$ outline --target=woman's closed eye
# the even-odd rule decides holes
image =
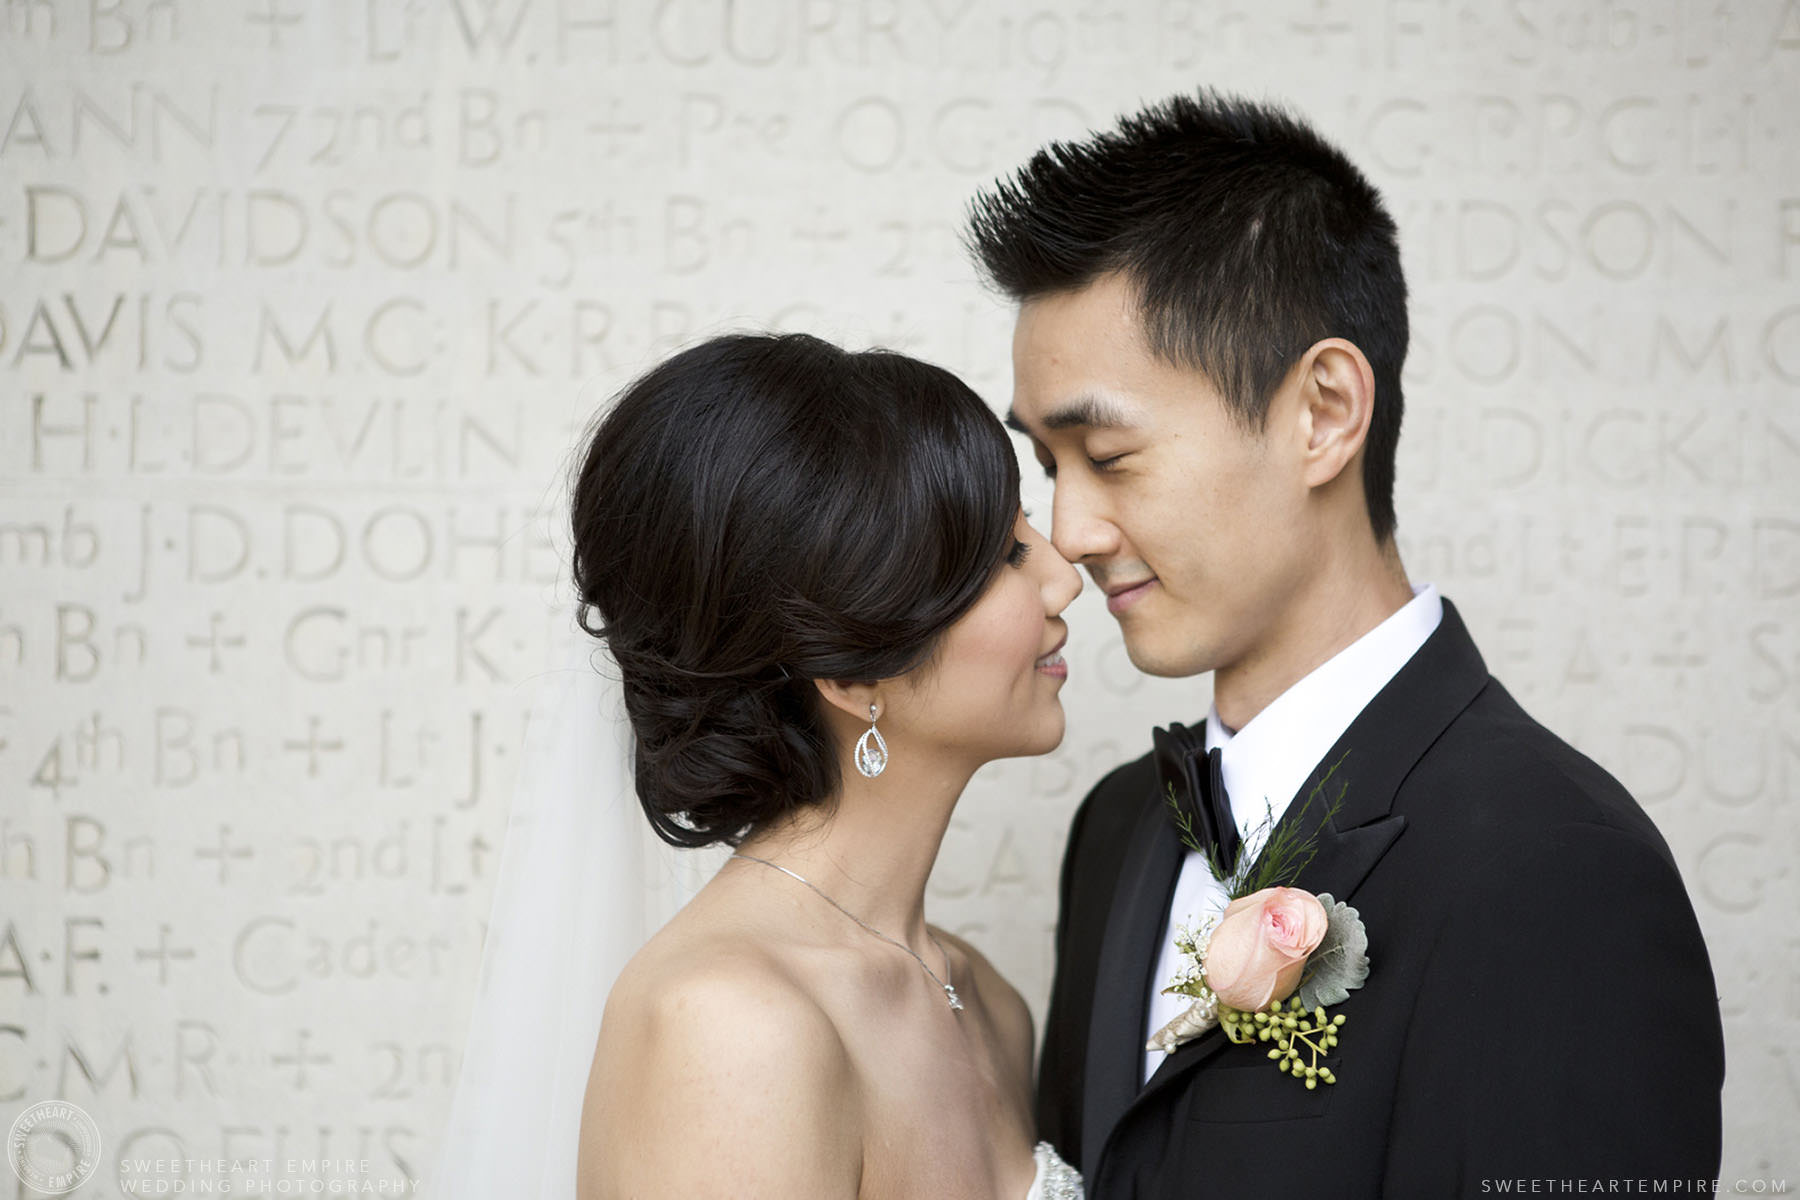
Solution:
[[[1014,567],[1021,567],[1027,559],[1031,549],[1027,543],[1015,539],[1007,557],[1008,564]]]

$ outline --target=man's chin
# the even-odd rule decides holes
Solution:
[[[1159,643],[1157,639],[1140,636],[1134,638],[1127,633],[1124,640],[1127,655],[1134,668],[1146,675],[1165,678],[1184,678],[1203,674],[1213,669],[1213,665],[1206,656],[1195,654],[1190,646],[1178,647]]]

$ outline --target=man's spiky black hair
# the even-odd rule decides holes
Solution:
[[[975,197],[967,240],[990,280],[1017,302],[1078,289],[1117,271],[1135,286],[1148,347],[1168,361],[1198,369],[1216,385],[1234,415],[1248,428],[1261,429],[1273,391],[1301,355],[1320,339],[1339,336],[1357,345],[1372,366],[1377,398],[1365,447],[1364,492],[1377,541],[1392,535],[1394,463],[1403,406],[1400,378],[1408,342],[1406,292],[1394,223],[1376,189],[1346,157],[1298,117],[1276,106],[1204,90],[1155,104],[1082,141],[1050,143],[1012,176]]]

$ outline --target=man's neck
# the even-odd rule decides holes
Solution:
[[[1288,689],[1403,608],[1414,596],[1404,570],[1391,542],[1379,556],[1365,556],[1354,570],[1321,572],[1269,630],[1260,645],[1234,663],[1218,668],[1214,676],[1214,705],[1222,722],[1231,730],[1239,730]]]

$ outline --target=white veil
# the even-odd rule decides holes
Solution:
[[[618,971],[649,935],[690,896],[711,856],[679,856],[656,841],[635,800],[630,771],[630,737],[615,669],[598,644],[575,624],[571,613],[552,642],[550,669],[534,679],[522,757],[505,838],[460,1078],[431,1172],[420,1190],[432,1200],[573,1200],[580,1114],[606,995]]]

